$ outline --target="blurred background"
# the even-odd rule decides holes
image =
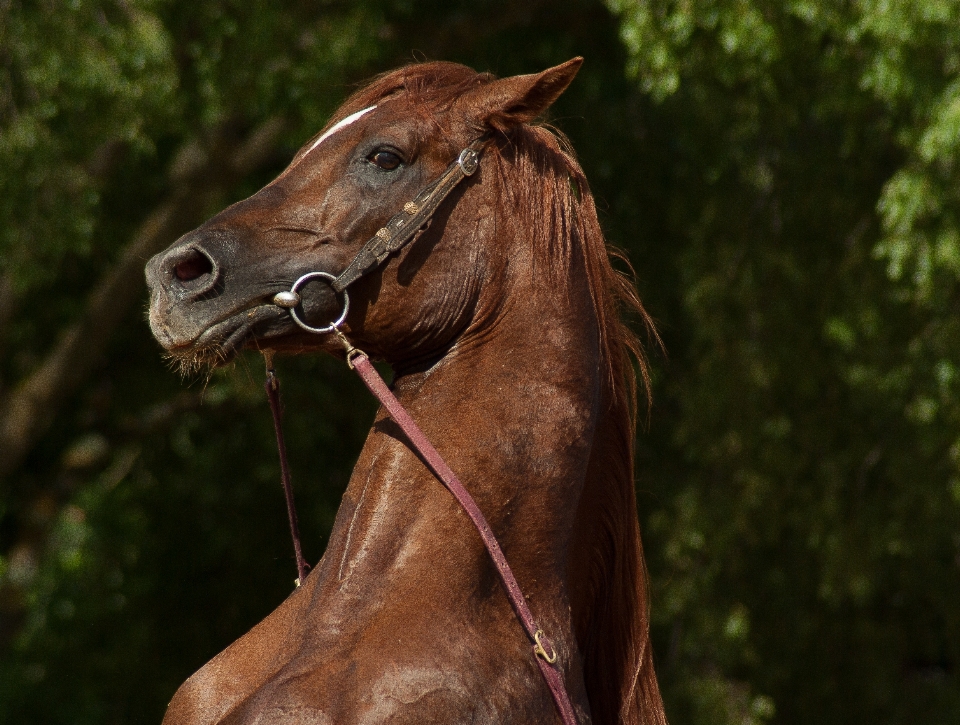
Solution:
[[[315,0],[279,3],[244,0],[1,0],[0,5],[0,723],[158,723],[174,690],[186,677],[272,610],[290,592],[295,574],[260,359],[248,356],[209,378],[183,381],[167,367],[146,325],[143,263],[181,234],[271,179],[361,80],[409,61],[446,58],[503,75],[533,72],[582,54],[587,62],[548,119],[570,136],[592,183],[609,242],[628,251],[645,304],[658,321],[668,355],[655,355],[654,405],[637,441],[639,506],[650,575],[656,664],[673,725],[960,723],[960,0],[825,2],[802,0]],[[375,406],[346,369],[331,359],[281,359],[289,443],[307,556],[317,561]]]

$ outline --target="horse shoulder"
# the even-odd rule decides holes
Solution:
[[[226,722],[232,712],[240,706],[267,681],[283,668],[296,648],[293,642],[299,638],[300,624],[310,602],[311,584],[308,578],[306,585],[295,591],[274,611],[247,633],[216,656],[188,679],[176,692],[169,705],[162,725],[209,725]],[[300,718],[289,722],[314,723],[310,718]]]

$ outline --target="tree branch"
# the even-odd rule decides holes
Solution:
[[[65,330],[39,367],[16,386],[0,403],[0,481],[18,468],[27,454],[48,429],[58,411],[68,398],[102,363],[103,354],[113,334],[132,309],[140,310],[139,300],[143,292],[143,267],[146,260],[182,234],[201,223],[208,206],[244,177],[272,159],[284,121],[273,117],[244,139],[236,139],[227,127],[220,128],[207,145],[196,143],[186,144],[171,165],[170,176],[174,187],[169,197],[150,214],[122,252],[115,265],[103,274],[90,294],[81,317]]]
[[[14,287],[9,273],[0,273],[0,344],[6,336],[7,329],[14,312]],[[3,382],[0,378],[0,395],[3,391]]]

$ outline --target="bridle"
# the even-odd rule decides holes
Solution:
[[[473,498],[439,454],[377,372],[364,352],[353,346],[339,328],[346,319],[349,308],[348,286],[377,267],[426,228],[438,207],[461,182],[478,171],[481,154],[488,138],[484,135],[468,145],[440,176],[427,186],[368,241],[339,275],[316,271],[302,275],[288,291],[277,293],[273,299],[274,304],[287,310],[295,323],[304,330],[317,334],[334,333],[344,346],[347,362],[403,431],[411,445],[434,474],[454,496],[476,527],[496,569],[509,600],[531,643],[536,662],[550,690],[564,725],[577,725],[577,720],[559,668],[557,650],[539,627],[490,527]],[[272,362],[272,353],[265,351],[267,366],[266,390],[272,411],[280,456],[281,472],[298,570],[297,587],[303,582],[311,568],[303,558],[280,418],[279,383]],[[342,300],[342,310],[338,318],[325,327],[311,327],[299,315],[297,309],[301,301],[300,290],[308,281],[324,278]]]
[[[292,286],[290,290],[276,294],[273,299],[274,304],[287,309],[294,322],[303,329],[311,333],[322,334],[336,331],[345,320],[349,309],[349,299],[347,287],[382,264],[389,256],[403,247],[428,225],[438,207],[463,180],[473,175],[479,167],[480,154],[487,140],[487,136],[482,136],[463,149],[456,160],[436,179],[423,189],[366,242],[339,276],[317,271],[304,274]],[[342,310],[337,319],[325,327],[312,327],[302,320],[296,310],[301,301],[299,291],[305,283],[314,279],[327,279],[334,292],[343,297]]]

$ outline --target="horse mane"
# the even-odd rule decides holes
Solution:
[[[649,610],[647,582],[638,522],[633,463],[637,410],[637,370],[649,405],[651,399],[649,366],[640,339],[626,320],[633,317],[657,346],[660,342],[651,318],[642,305],[632,280],[633,272],[624,254],[607,246],[586,177],[565,137],[551,128],[533,125],[507,126],[490,119],[496,137],[484,157],[491,159],[519,223],[532,248],[536,265],[553,280],[569,279],[572,269],[584,270],[596,316],[602,377],[601,416],[577,514],[577,526],[571,546],[570,584],[575,629],[593,721],[597,725],[667,725],[649,644]],[[495,78],[455,63],[434,62],[408,65],[377,77],[353,94],[330,121],[328,127],[354,112],[400,93],[408,94],[425,117],[436,118],[436,111],[450,108],[459,96]],[[628,273],[620,273],[611,262],[611,257],[620,259]]]
[[[633,466],[636,423],[637,370],[650,406],[650,370],[640,339],[624,319],[633,315],[657,344],[660,340],[629,276],[615,270],[610,257],[619,257],[632,275],[626,256],[606,245],[588,183],[565,138],[547,127],[525,125],[511,130],[500,150],[500,172],[511,179],[502,185],[519,215],[518,221],[539,260],[553,278],[569,278],[574,267],[585,271],[598,327],[602,377],[601,411],[584,487],[578,507],[569,572],[575,631],[580,649],[587,692],[595,725],[666,725],[649,639],[649,601],[638,519]]]

